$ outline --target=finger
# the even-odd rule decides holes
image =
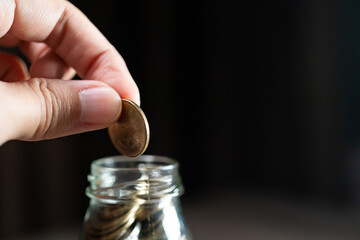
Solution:
[[[26,65],[21,59],[13,55],[6,53],[0,52],[0,80],[3,81],[9,82],[22,81],[28,79],[29,75]]]
[[[62,79],[67,80],[72,79],[75,75],[76,71],[72,68],[63,60],[52,51],[48,51],[38,59],[34,62],[32,64],[30,68],[30,76],[34,78],[37,77],[57,79]]]
[[[121,101],[119,96],[114,89],[102,82],[98,81],[82,81],[49,80],[41,78],[35,78],[25,81],[12,83],[0,82],[0,115],[5,117],[0,118],[0,145],[5,142],[12,139],[33,140],[38,140],[58,137],[104,128],[115,122],[120,114],[121,108]]]
[[[35,78],[36,77],[63,79],[68,80],[73,78],[76,73],[74,69],[70,67],[67,63],[54,53],[45,43],[29,42],[20,41],[16,38],[10,34],[6,34],[4,37],[0,38],[0,46],[13,47],[18,46],[25,55],[32,63],[30,70],[30,76]],[[20,79],[17,76],[16,79]]]
[[[30,76],[33,78],[39,77],[46,78],[62,79],[67,80],[72,79],[76,74],[75,70],[68,65],[65,61],[58,56],[44,43],[31,42],[27,42],[22,41],[18,45],[21,50],[25,55],[32,63],[30,70]]]
[[[10,31],[10,33],[21,40],[28,41],[45,42],[63,59],[71,66],[75,68],[76,72],[83,78],[88,79],[95,79],[103,81],[112,86],[122,97],[127,98],[139,103],[140,99],[138,89],[130,74],[122,57],[118,54],[116,50],[86,17],[80,11],[67,1],[49,0],[28,0],[16,1],[17,5],[11,5],[15,0],[0,1],[0,15],[6,16],[5,22],[0,27],[0,35]],[[7,19],[13,19],[10,23]]]
[[[20,42],[13,37],[8,34],[6,36],[0,39],[0,45],[5,46],[13,46],[17,44],[25,55],[32,63],[30,70],[30,76],[34,78],[37,77],[49,78],[62,79],[68,80],[73,78],[76,73],[74,69],[70,67],[67,63],[53,52],[47,45],[43,43],[29,42]],[[19,79],[18,77],[15,79]]]
[[[18,46],[25,56],[28,58],[30,62],[34,62],[41,57],[47,52],[51,50],[45,43],[33,42],[28,42],[22,41],[20,42],[19,42]]]
[[[0,39],[0,46],[10,47],[14,47],[17,46],[20,41],[15,37],[10,34],[7,34],[1,38]]]

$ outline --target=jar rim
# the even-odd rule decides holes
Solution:
[[[172,158],[164,156],[158,155],[143,155],[136,157],[129,157],[121,155],[113,155],[115,156],[110,156],[98,159],[93,162],[91,166],[97,170],[118,171],[125,170],[129,171],[130,170],[171,170],[177,168],[179,164],[177,161]],[[136,167],[114,167],[113,164],[116,163],[152,163],[157,165],[151,166],[143,166],[139,165]]]
[[[94,161],[91,165],[91,172],[88,177],[90,184],[86,191],[86,195],[93,199],[96,199],[106,203],[118,203],[122,202],[133,201],[133,197],[136,196],[138,200],[147,203],[157,202],[161,199],[176,197],[183,193],[183,189],[180,176],[178,170],[179,165],[177,161],[168,157],[156,155],[142,155],[138,157],[128,157],[120,155],[101,158]]]

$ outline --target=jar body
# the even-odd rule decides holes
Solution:
[[[108,240],[113,239],[146,240],[150,239],[165,240],[169,240],[190,239],[190,237],[183,219],[178,198],[173,198],[162,206],[155,204],[150,204],[137,207],[135,211],[133,207],[126,204],[109,204],[98,202],[92,199],[84,220],[83,239],[87,240],[104,239]]]
[[[88,240],[118,240],[122,239],[131,240],[187,240],[191,239],[189,232],[181,212],[180,195],[181,182],[174,180],[174,177],[178,179],[177,169],[163,169],[169,164],[173,164],[172,162],[159,165],[161,171],[158,171],[158,157],[149,157],[145,156],[134,160],[130,160],[123,157],[116,157],[115,161],[127,161],[126,165],[120,164],[121,168],[118,168],[118,164],[114,165],[111,161],[107,161],[106,165],[110,168],[114,168],[116,173],[107,171],[106,174],[101,173],[100,179],[91,175],[91,181],[95,181],[95,187],[93,186],[88,189],[87,193],[90,198],[89,206],[84,219],[84,224],[81,239]],[[128,162],[131,166],[126,170]],[[146,159],[152,161],[144,161],[144,157]]]

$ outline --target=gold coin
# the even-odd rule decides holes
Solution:
[[[150,136],[149,125],[146,117],[144,113],[140,107],[135,103],[129,100],[123,99],[122,102],[122,109],[121,114],[119,120],[108,128],[108,132],[111,140],[116,149],[123,155],[131,157],[135,157],[140,155],[145,152],[148,145]]]

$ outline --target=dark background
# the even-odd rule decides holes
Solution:
[[[298,209],[305,205],[315,211],[327,206],[324,219],[333,219],[333,225],[321,225],[324,233],[346,222],[346,226],[337,232],[341,239],[357,239],[357,216],[345,214],[357,212],[360,201],[360,93],[360,2],[355,0],[259,1],[122,1],[116,0],[98,1],[72,0],[74,4],[86,14],[123,56],[140,90],[143,109],[149,120],[151,135],[150,144],[146,154],[165,155],[179,160],[186,192],[182,199],[185,212],[197,239],[207,239],[199,224],[206,220],[216,222],[219,236],[237,239],[230,229],[248,227],[240,216],[254,216],[253,235],[265,231],[256,224],[261,220],[266,225],[274,220],[265,210],[260,212],[258,205],[268,205],[274,212],[283,211],[284,201],[288,207],[288,215],[305,212]],[[88,203],[84,191],[88,183],[86,179],[92,161],[98,158],[118,154],[112,145],[105,129],[54,140],[32,143],[13,141],[0,147],[0,237],[34,234],[53,229],[60,230],[80,226]],[[315,219],[310,215],[297,225],[300,236],[306,226],[305,222]],[[310,234],[304,240],[315,236]]]

